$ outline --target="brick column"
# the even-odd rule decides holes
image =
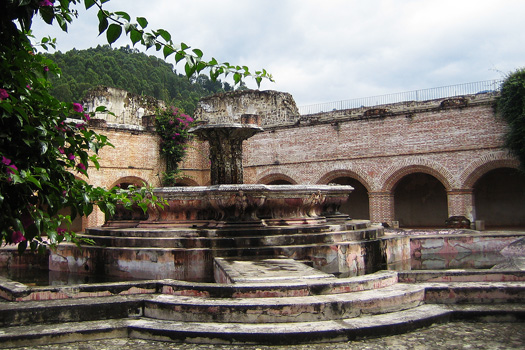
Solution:
[[[105,222],[105,216],[103,212],[97,207],[95,206],[92,213],[87,217],[83,217],[82,222],[83,229],[90,227],[95,227],[103,225]]]
[[[448,216],[463,216],[470,220],[471,222],[475,220],[475,212],[473,194],[473,189],[453,189],[447,192],[448,204]]]
[[[386,222],[390,225],[394,219],[394,196],[392,192],[369,192],[369,200],[370,218],[371,222],[375,222],[379,223]]]

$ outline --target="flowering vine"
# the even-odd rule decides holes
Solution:
[[[164,186],[173,186],[181,176],[179,166],[185,155],[188,147],[188,143],[192,138],[192,134],[189,133],[190,128],[196,124],[193,118],[185,114],[180,109],[173,107],[164,109],[158,110],[155,122],[156,130],[161,139],[160,153],[166,159],[166,171],[163,175],[162,181]]]

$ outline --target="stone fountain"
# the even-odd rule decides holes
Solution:
[[[212,186],[159,188],[154,191],[170,204],[162,210],[151,208],[145,216],[142,212],[120,212],[103,227],[88,229],[85,235],[97,244],[80,248],[62,243],[49,259],[50,270],[119,276],[124,282],[35,287],[0,278],[0,298],[10,301],[0,303],[0,343],[7,347],[114,338],[133,338],[190,343],[249,344],[286,344],[343,341],[402,332],[449,320],[470,318],[496,321],[523,320],[525,271],[508,269],[473,270],[469,269],[411,271],[403,266],[410,256],[416,263],[428,253],[463,252],[487,248],[519,255],[523,247],[523,235],[488,234],[411,236],[383,235],[383,229],[338,213],[338,208],[353,190],[348,186],[242,184],[242,141],[259,132],[269,114],[254,107],[254,95],[262,97],[266,111],[275,109],[271,101],[282,100],[280,104],[292,109],[295,105],[280,92],[237,92],[206,99],[200,107],[206,123],[193,130],[198,136],[210,142]],[[384,261],[400,263],[401,271],[383,271],[359,276]]]
[[[50,270],[112,275],[124,278],[170,278],[192,281],[212,281],[214,259],[220,257],[233,257],[245,259],[259,259],[263,257],[282,257],[305,261],[324,272],[337,274],[363,270],[369,265],[377,264],[380,257],[377,238],[382,234],[382,228],[371,228],[364,223],[357,224],[337,211],[354,189],[350,186],[334,185],[281,185],[243,184],[242,145],[244,141],[263,130],[264,118],[271,118],[271,111],[277,108],[285,108],[275,114],[288,119],[290,114],[299,114],[291,95],[272,91],[262,92],[247,91],[225,94],[201,101],[197,114],[201,124],[190,131],[210,144],[211,186],[156,188],[153,193],[169,202],[165,208],[151,207],[145,215],[138,210],[134,213],[120,211],[102,227],[88,229],[85,236],[95,241],[95,246],[87,246],[80,250],[76,246],[62,245],[50,259]],[[349,242],[364,239],[368,243],[352,246]],[[256,97],[265,96],[261,104]]]

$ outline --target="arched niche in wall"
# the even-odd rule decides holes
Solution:
[[[265,176],[258,181],[257,182],[258,184],[273,185],[293,184],[297,184],[297,182],[290,177],[286,175],[282,174],[271,174]]]
[[[199,186],[197,182],[194,180],[190,178],[181,178],[183,179],[178,179],[176,184],[173,186],[179,187],[198,186]]]
[[[368,190],[359,180],[349,177],[344,176],[333,179],[328,183],[343,185],[351,185],[354,189],[350,195],[348,201],[341,206],[340,211],[341,213],[348,214],[351,218],[356,219],[366,219],[366,220],[370,218],[369,205],[369,201]]]
[[[399,221],[401,227],[444,227],[448,214],[448,206],[447,195],[445,187],[436,177],[427,173],[419,172],[415,172],[403,176],[395,185],[393,189],[394,195],[394,216],[395,220]]]
[[[473,187],[473,191],[476,220],[484,220],[487,227],[525,227],[525,175],[514,168],[503,167],[491,170],[482,175],[475,183]]]
[[[147,182],[141,178],[134,176],[128,176],[120,178],[112,183],[109,187],[110,188],[114,188],[112,187],[118,186],[123,189],[126,189],[131,186],[137,187],[141,187],[147,185]]]

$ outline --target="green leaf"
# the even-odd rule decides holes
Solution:
[[[164,57],[164,58],[168,58],[167,57],[175,52],[175,50],[173,50],[173,48],[167,45],[164,45],[163,51]]]
[[[178,51],[175,56],[175,62],[177,63],[181,61],[185,56],[183,52],[179,51]]]
[[[86,10],[92,7],[95,3],[95,1],[93,0],[84,0],[85,6],[85,8]]]
[[[122,28],[120,25],[116,24],[110,24],[107,30],[107,40],[109,44],[111,44],[115,42],[120,36],[122,32]]]
[[[207,67],[206,63],[201,61],[199,61],[196,65],[196,69],[195,69],[197,73],[199,73]]]
[[[121,11],[117,11],[119,12],[115,12],[115,14],[129,22],[130,20],[131,22],[131,18],[128,13]]]
[[[98,13],[99,23],[99,35],[103,33],[108,27],[108,21],[103,11],[101,9]]]
[[[45,6],[47,7],[40,7],[39,11],[42,18],[47,24],[52,24],[53,20],[55,16],[53,10],[54,9],[50,6]]]
[[[190,64],[190,62],[187,62],[185,65],[185,71],[186,75],[188,78],[192,76],[195,73],[196,67],[195,65]]]
[[[138,23],[143,29],[147,27],[148,23],[147,19],[143,17],[137,17],[137,21]]]
[[[158,35],[159,35],[167,42],[169,42],[171,39],[171,34],[165,30],[161,29],[157,30]]]
[[[139,31],[135,29],[132,29],[130,33],[130,38],[133,44],[134,45],[141,40],[142,40],[142,32]]]
[[[197,57],[201,58],[203,56],[203,52],[199,49],[194,49],[192,50],[197,56]]]
[[[37,188],[42,189],[41,183],[34,177],[32,176],[28,176],[27,175],[26,180],[34,184]]]
[[[61,29],[65,32],[67,32],[67,21],[62,16],[56,15],[55,17]]]
[[[239,84],[241,80],[242,76],[240,73],[236,72],[235,74],[234,72],[234,80],[235,84]]]

